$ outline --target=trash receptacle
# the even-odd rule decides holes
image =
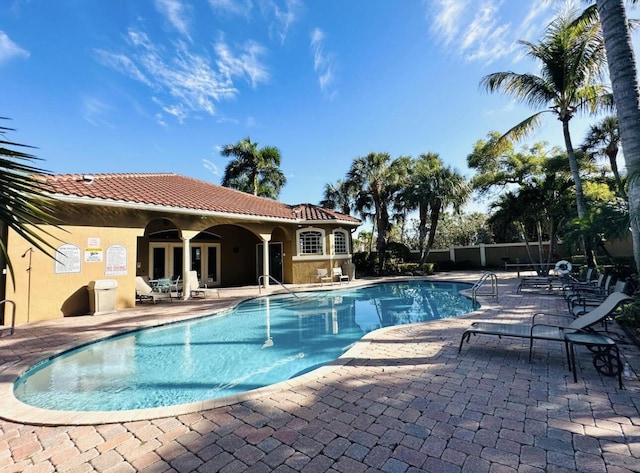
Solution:
[[[89,297],[90,315],[96,315],[110,313],[115,311],[116,294],[118,285],[116,280],[108,279],[92,281],[88,284]]]

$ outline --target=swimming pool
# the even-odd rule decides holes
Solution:
[[[460,290],[469,288],[470,284],[417,281],[375,284],[371,286],[282,296],[267,296],[243,302],[234,309],[221,314],[129,333],[90,344],[52,358],[30,369],[14,383],[15,397],[27,404],[41,408],[69,411],[117,411],[183,404],[241,393],[289,379],[337,359],[368,332],[382,327],[454,317],[474,310],[471,300],[459,294]]]

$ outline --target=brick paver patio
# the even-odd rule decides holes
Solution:
[[[524,340],[474,336],[458,355],[459,336],[472,320],[492,318],[523,319],[535,311],[562,312],[564,308],[560,297],[531,291],[515,294],[516,280],[512,275],[499,273],[500,301],[482,300],[484,308],[466,317],[387,329],[370,334],[337,364],[228,406],[177,415],[131,422],[41,426],[0,419],[0,472],[245,472],[441,472],[568,472],[619,473],[640,470],[640,383],[635,375],[619,390],[616,379],[601,376],[592,366],[590,353],[578,347],[578,383],[569,373],[562,343],[536,342],[533,364],[528,362],[528,345]],[[235,303],[240,296],[205,301],[148,306],[97,317],[77,317],[19,327],[14,335],[0,338],[0,383],[12,383],[16,367],[34,361],[72,345],[131,328],[192,316]],[[617,329],[613,336],[619,340],[622,354],[636,372],[640,365],[639,350]],[[480,274],[437,275],[437,278],[475,281]]]

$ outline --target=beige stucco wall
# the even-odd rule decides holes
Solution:
[[[136,242],[143,229],[132,228],[62,226],[66,232],[53,230],[54,234],[62,241],[51,240],[53,246],[58,247],[66,243],[72,244],[80,248],[80,261],[79,272],[64,274],[56,272],[56,263],[52,258],[37,250],[22,256],[32,246],[13,231],[9,230],[9,254],[14,268],[15,290],[10,277],[7,274],[6,298],[14,300],[17,308],[16,319],[17,324],[70,316],[89,314],[89,298],[87,286],[91,281],[103,279],[114,279],[118,284],[115,301],[116,309],[135,306],[135,280]],[[126,249],[126,275],[106,275],[107,250],[114,245],[120,245]],[[100,242],[95,250],[87,254],[88,244]],[[98,261],[101,257],[102,261],[90,262],[91,258]],[[32,267],[29,271],[29,261]]]

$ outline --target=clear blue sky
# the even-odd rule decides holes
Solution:
[[[279,199],[287,203],[319,202],[325,185],[343,178],[354,158],[372,152],[388,152],[394,157],[435,151],[448,164],[470,177],[465,161],[475,142],[492,130],[505,131],[533,112],[501,95],[482,92],[477,84],[484,75],[497,71],[536,72],[516,42],[519,38],[536,42],[563,2],[550,0],[3,0],[0,6],[0,115],[12,118],[12,140],[36,146],[44,168],[56,173],[175,172],[219,184],[227,159],[219,155],[219,148],[249,136],[261,146],[277,146],[282,154],[282,169],[289,180]],[[550,116],[544,128],[527,142],[543,141],[562,146],[560,123]],[[572,124],[576,145],[583,139],[588,121],[578,119]]]

